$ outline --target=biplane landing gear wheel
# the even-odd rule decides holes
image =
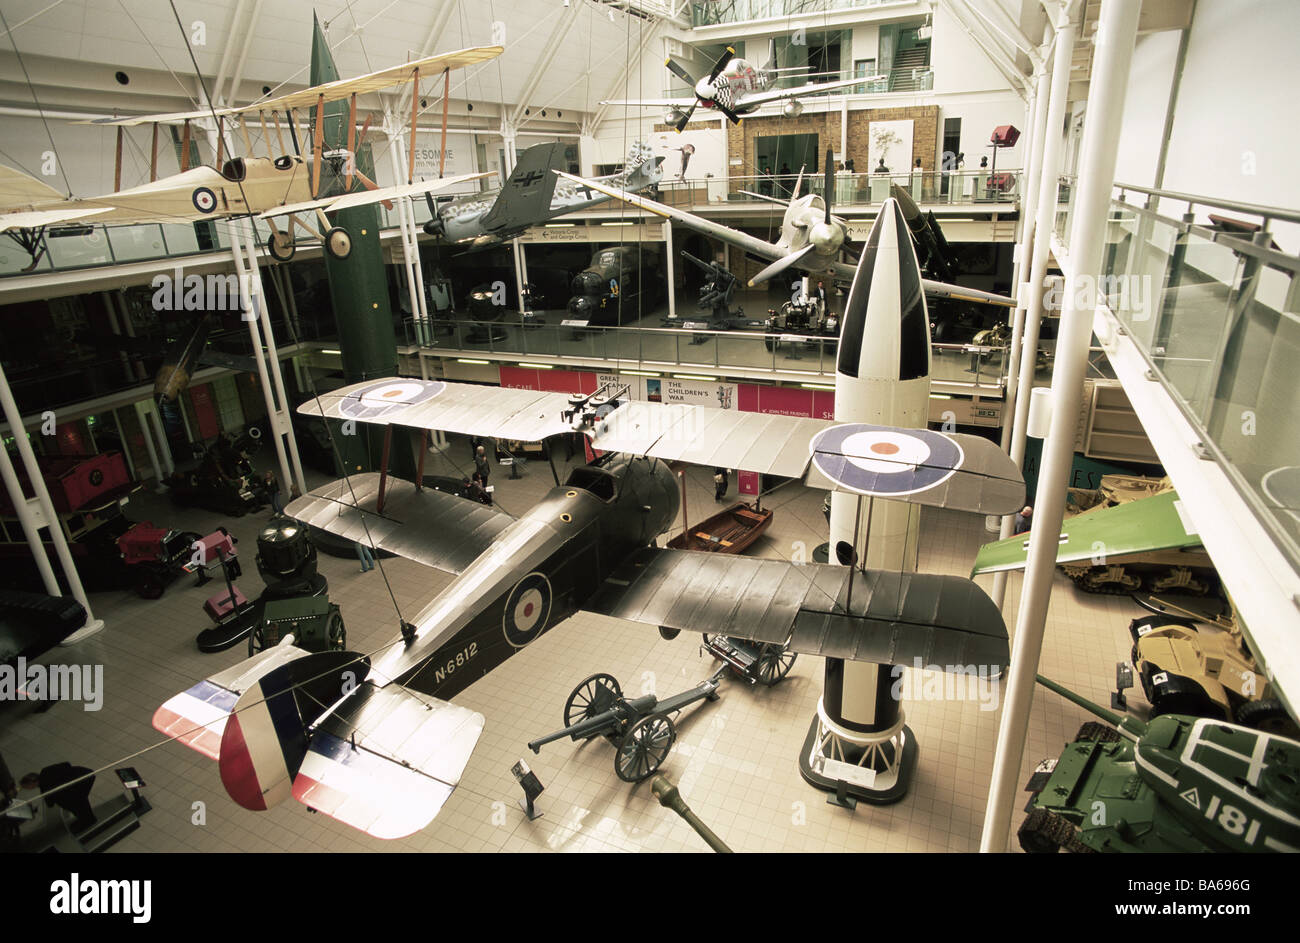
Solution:
[[[265,639],[263,633],[262,627],[260,624],[253,627],[248,638],[248,652],[250,657],[266,648]]]
[[[351,254],[352,246],[350,236],[346,229],[339,227],[333,227],[326,232],[324,240],[324,248],[329,255],[338,259],[345,259]]]
[[[615,757],[615,770],[621,780],[631,783],[638,782],[652,775],[660,766],[668,754],[675,739],[675,729],[669,717],[662,713],[654,713],[640,719],[630,728],[619,745]]]
[[[343,651],[346,647],[346,630],[340,613],[335,612],[330,615],[327,627],[328,650],[335,651]]]
[[[294,257],[296,250],[296,245],[288,231],[273,231],[266,242],[268,252],[275,261],[283,263],[288,262]]]
[[[571,693],[565,705],[564,716],[564,727],[570,727],[585,719],[595,716],[610,709],[616,701],[622,697],[621,689],[616,679],[607,673],[597,673],[582,681]]]
[[[790,671],[797,657],[797,653],[789,651],[783,647],[772,643],[764,643],[760,650],[754,666],[754,670],[758,681],[767,686],[773,686],[785,678]]]

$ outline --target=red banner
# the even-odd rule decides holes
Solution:
[[[567,393],[594,393],[598,386],[597,373],[581,371],[554,370],[520,367],[500,366],[499,370],[501,387],[508,388]]]
[[[190,392],[191,403],[193,407],[198,430],[199,440],[205,441],[218,435],[221,430],[210,384],[191,387]]]

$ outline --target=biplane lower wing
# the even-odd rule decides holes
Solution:
[[[598,408],[599,419],[583,430],[595,448],[714,467],[727,467],[806,480],[809,486],[987,514],[1009,514],[1023,506],[1025,484],[1013,461],[992,442],[981,437],[691,406],[623,400]],[[298,411],[308,415],[530,441],[576,430],[561,414],[570,405],[568,395],[425,380],[391,378],[354,384],[303,404]]]
[[[987,666],[996,675],[1009,661],[1008,635],[1000,611],[975,583],[958,576],[855,570],[845,567],[663,549],[647,548],[610,576],[584,608],[595,613],[679,631],[714,633],[783,645],[799,653],[884,664],[911,664],[918,657],[927,665]]]
[[[1181,503],[1176,492],[1168,491],[1153,496],[1107,508],[1085,512],[1063,521],[1057,556],[1058,564],[1100,559],[1115,561],[1128,555],[1155,551],[1192,549],[1202,546],[1202,541],[1180,509]],[[1006,539],[989,543],[980,548],[971,575],[1022,569],[1026,566],[1030,534],[1022,533]]]
[[[380,474],[367,473],[336,481],[292,501],[285,509],[286,515],[350,541],[385,550],[456,576],[490,546],[500,532],[513,521],[509,515],[469,500],[429,488],[417,490],[411,482],[391,477],[387,478],[383,514],[376,510],[380,487]]]

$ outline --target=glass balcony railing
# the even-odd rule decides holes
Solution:
[[[927,91],[933,89],[933,69],[926,68],[899,68],[886,75],[864,77],[861,85],[838,89],[829,94],[853,96],[911,91]],[[848,69],[840,72],[818,73],[798,71],[782,73],[771,82],[768,89],[782,89],[799,87],[812,82],[830,82],[854,78],[855,74]],[[664,97],[689,101],[693,94],[693,90],[683,85],[675,85],[663,90]]]
[[[918,204],[954,204],[1015,203],[1019,198],[1021,170],[999,170],[995,174],[985,170],[891,172],[887,173],[838,173],[834,175],[833,206],[879,204],[890,196],[891,184],[897,184],[907,190]],[[666,175],[653,196],[668,205],[683,209],[699,209],[718,204],[762,204],[765,196],[788,201],[798,182],[798,174],[692,178],[680,179]],[[804,174],[799,195],[812,193],[825,197],[824,175],[820,173]]]
[[[691,331],[667,328],[627,327],[574,327],[560,324],[563,312],[553,313],[553,323],[522,323],[517,316],[489,322],[456,319],[404,320],[407,347],[418,347],[449,356],[472,358],[486,355],[494,359],[550,357],[577,366],[583,361],[609,369],[663,370],[690,369],[733,370],[744,376],[765,373],[799,374],[834,379],[837,338],[767,333],[756,331]],[[952,344],[934,344],[932,363],[932,381],[994,395],[1002,389],[1006,371],[1005,347]]]
[[[1151,367],[1152,372],[1198,432],[1209,455],[1216,460],[1296,567],[1300,567],[1300,437],[1294,419],[1300,408],[1300,388],[1295,381],[1295,364],[1300,362],[1300,256],[1277,247],[1268,231],[1271,220],[1300,224],[1300,212],[1117,184],[1121,196],[1112,201],[1099,292]],[[1074,207],[1067,196],[1058,210],[1056,235],[1063,241]],[[1224,216],[1238,222],[1224,225]]]

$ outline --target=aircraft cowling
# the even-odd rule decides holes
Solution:
[[[626,535],[629,539],[646,545],[672,527],[680,508],[680,490],[675,476],[664,461],[619,455],[610,470],[621,480],[618,502],[627,512],[617,518],[627,526],[636,530]]]

